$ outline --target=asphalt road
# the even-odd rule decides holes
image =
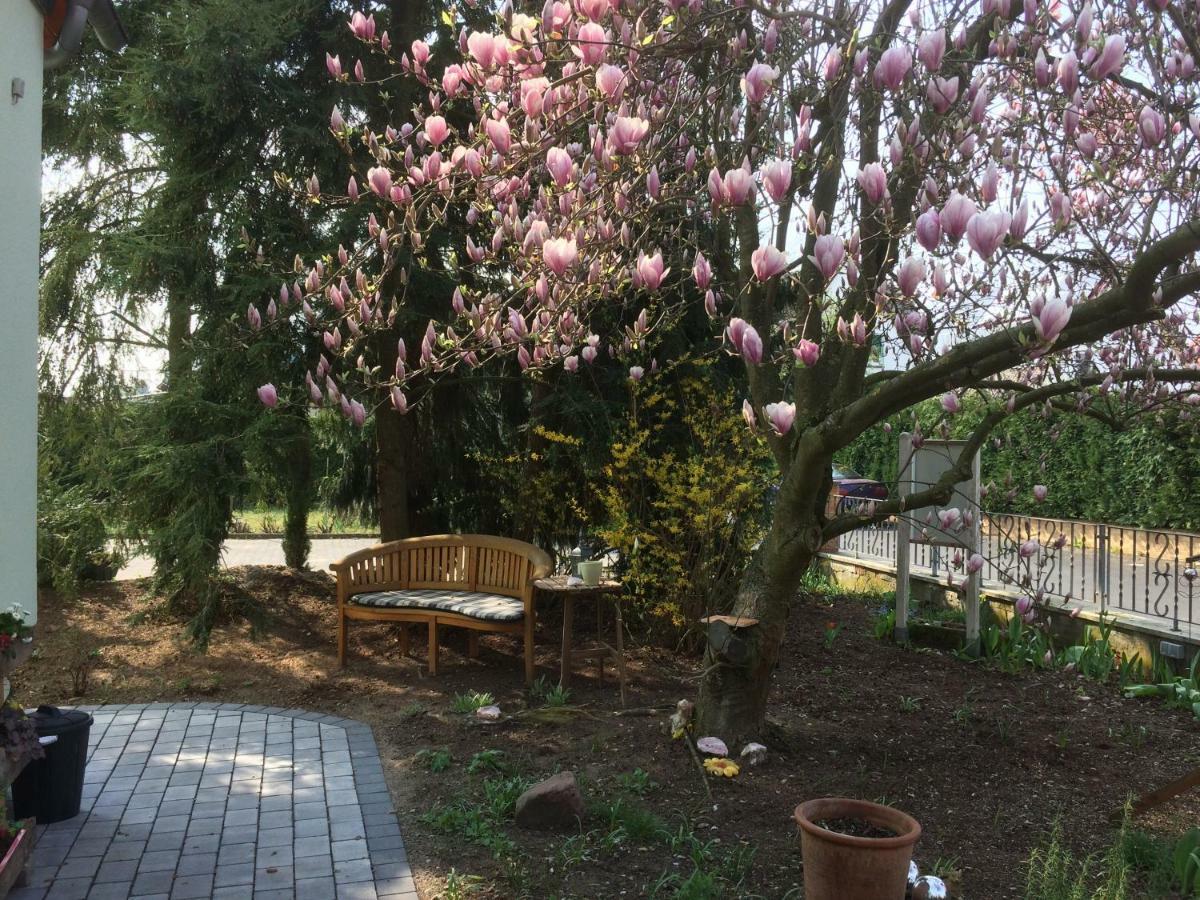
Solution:
[[[223,564],[226,568],[249,565],[265,565],[284,566],[284,557],[281,540],[261,538],[249,539],[229,539],[224,546]],[[329,564],[342,558],[352,552],[379,543],[377,538],[332,538],[313,537],[309,559],[309,568],[315,570],[328,570]],[[148,555],[131,558],[117,575],[117,580],[127,580],[148,577],[153,574],[153,561]]]

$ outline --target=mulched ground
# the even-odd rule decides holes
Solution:
[[[352,629],[352,665],[340,674],[334,664],[334,610],[329,576],[262,567],[233,572],[266,617],[257,640],[243,623],[219,628],[206,655],[180,642],[178,624],[153,620],[131,627],[128,617],[142,608],[140,588],[130,583],[95,587],[73,602],[43,593],[38,653],[14,678],[15,697],[24,703],[213,700],[302,707],[361,719],[374,726],[423,898],[441,897],[449,869],[485,877],[475,896],[516,897],[488,852],[455,835],[438,835],[422,822],[424,812],[478,790],[481,776],[465,775],[465,762],[482,749],[498,749],[530,777],[570,768],[581,777],[592,800],[616,795],[621,776],[640,767],[659,785],[639,801],[674,828],[686,819],[697,835],[755,847],[754,865],[739,897],[797,897],[802,875],[792,810],[803,798],[840,794],[891,803],[914,815],[925,829],[916,852],[918,863],[956,870],[958,898],[1020,897],[1021,864],[1055,818],[1061,816],[1068,841],[1083,853],[1107,848],[1115,831],[1108,818],[1131,793],[1142,793],[1200,766],[1200,722],[1154,701],[1124,701],[1116,689],[1060,673],[1006,674],[941,653],[900,649],[870,637],[870,611],[858,600],[797,602],[770,704],[769,762],[734,779],[710,779],[711,801],[687,752],[662,733],[666,713],[620,715],[615,684],[597,685],[593,668],[576,677],[570,702],[584,711],[557,725],[525,717],[488,728],[450,710],[453,696],[471,690],[489,691],[507,712],[527,707],[517,642],[485,636],[480,659],[470,660],[453,633],[443,645],[442,676],[424,675],[424,641],[414,630],[413,657],[400,659],[396,631],[383,625]],[[563,874],[553,865],[563,838],[525,833],[509,828],[525,859],[530,897],[644,897],[662,873],[690,869],[661,846],[624,845],[612,855],[592,855]],[[696,661],[644,647],[632,651],[632,709],[666,707],[695,694]],[[1200,821],[1200,791],[1138,821],[1139,827],[1174,835]],[[538,660],[548,677],[557,672],[556,635],[547,627]],[[432,775],[420,750],[449,748],[456,765]],[[99,650],[82,699],[75,691],[79,665]],[[831,648],[824,647],[826,623],[833,618],[842,628]]]

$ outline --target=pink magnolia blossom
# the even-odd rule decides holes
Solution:
[[[511,145],[511,133],[508,121],[504,118],[490,118],[486,121],[485,129],[489,139],[498,154],[504,156],[509,152]]]
[[[558,147],[551,147],[547,152],[546,162],[547,168],[553,178],[556,185],[560,188],[564,188],[570,183],[573,170],[573,163],[571,157],[567,151]]]
[[[959,80],[957,76],[949,78],[943,78],[939,76],[935,76],[930,79],[927,88],[927,96],[937,113],[944,114],[952,107],[958,98],[959,88]]]
[[[979,212],[970,219],[967,229],[968,242],[974,251],[982,258],[986,260],[990,259],[1003,242],[1008,233],[1011,217],[1006,213],[999,211]]]
[[[788,159],[770,161],[761,171],[762,182],[765,190],[772,200],[778,203],[784,200],[789,193],[792,176],[792,166]]]
[[[649,291],[653,292],[658,290],[665,276],[669,273],[670,269],[665,267],[661,252],[657,252],[651,257],[640,251],[636,266],[636,271],[642,287]]]
[[[940,403],[944,411],[952,415],[957,414],[961,408],[961,404],[957,395],[953,392],[947,392],[942,395],[940,399]]]
[[[618,116],[611,129],[609,135],[616,153],[622,155],[629,155],[636,152],[639,144],[649,131],[650,123],[642,118],[634,117]]]
[[[1035,484],[1032,490],[1035,500],[1042,503],[1046,498],[1048,494],[1048,490],[1046,486],[1041,484]]]
[[[923,33],[918,40],[918,58],[930,73],[935,73],[940,69],[947,45],[945,28],[939,28]]]
[[[1070,196],[1063,191],[1055,190],[1050,195],[1049,202],[1051,217],[1055,225],[1060,229],[1065,229],[1070,223],[1073,212],[1073,206]]]
[[[782,436],[791,430],[796,416],[796,408],[794,403],[786,402],[769,403],[764,407],[763,411],[768,421],[775,433]]]
[[[1018,615],[1024,617],[1034,609],[1034,599],[1030,596],[1026,595],[1022,595],[1014,602],[1014,608]],[[1036,544],[1036,540],[1032,543]],[[1022,543],[1022,547],[1026,546]]]
[[[645,373],[644,367],[635,365],[630,367],[628,373],[629,379],[635,382],[641,381]]]
[[[500,52],[498,46],[504,39],[485,32],[474,32],[467,38],[467,45],[468,51],[482,69],[487,70],[491,69],[498,60]]]
[[[907,297],[913,296],[921,282],[926,276],[925,265],[919,257],[909,256],[900,266],[897,275],[897,281],[902,293]]]
[[[748,399],[744,399],[741,409],[743,418],[749,428],[754,432],[757,428],[757,419],[753,407]]]
[[[622,92],[624,80],[624,74],[623,70],[614,65],[604,64],[597,68],[595,76],[595,83],[599,91],[610,101],[618,100]]]
[[[904,81],[912,66],[912,57],[908,47],[897,45],[889,48],[883,52],[874,71],[874,79],[876,87],[885,88],[891,91],[896,91]]]
[[[1037,554],[1041,548],[1040,542],[1036,539],[1031,538],[1024,541],[1019,545],[1018,551],[1020,558],[1028,558]]]
[[[389,199],[392,185],[392,178],[390,170],[386,167],[382,166],[373,167],[368,170],[368,182],[373,192],[382,198]]]
[[[794,355],[799,362],[806,367],[811,367],[816,364],[820,356],[820,350],[819,345],[812,341],[806,339],[802,339],[799,343],[793,350]]]
[[[1101,53],[1092,64],[1090,72],[1093,78],[1100,80],[1119,73],[1123,66],[1126,47],[1126,39],[1123,34],[1109,35],[1105,41]]]
[[[752,105],[757,105],[761,103],[779,76],[778,69],[764,63],[755,63],[742,79],[742,88],[747,101]]]
[[[694,280],[700,290],[707,290],[711,282],[712,276],[712,270],[710,264],[701,251],[697,251],[692,271]]]
[[[1140,112],[1138,119],[1138,131],[1146,148],[1152,148],[1161,143],[1166,134],[1166,125],[1162,115],[1148,105],[1145,105]]]
[[[867,335],[866,324],[860,313],[856,312],[849,326],[849,334],[852,341],[855,345],[860,347],[865,346]]]
[[[956,191],[949,197],[940,214],[940,222],[943,232],[952,244],[957,244],[962,237],[967,231],[969,222],[977,214],[977,208],[973,201]]]
[[[725,334],[726,337],[737,352],[741,353],[742,341],[745,331],[749,326],[746,321],[738,317],[732,317],[726,327]]]
[[[577,39],[572,49],[575,54],[586,65],[596,65],[604,61],[608,47],[609,37],[603,27],[595,22],[588,22],[579,28]]]
[[[1069,97],[1073,96],[1078,87],[1079,79],[1079,70],[1078,59],[1075,53],[1069,50],[1060,58],[1057,69],[1058,82],[1065,95]]]
[[[1042,303],[1033,320],[1034,327],[1040,341],[1047,344],[1052,344],[1067,324],[1071,315],[1071,308],[1059,296],[1054,296]]]
[[[273,384],[267,383],[257,388],[257,397],[262,404],[267,407],[272,408],[276,406],[278,402],[277,390]]]
[[[546,264],[557,276],[562,277],[574,264],[577,258],[577,246],[574,238],[553,238],[545,241],[542,246],[543,258]]]
[[[887,176],[882,166],[878,163],[869,163],[860,170],[857,176],[857,182],[868,202],[877,206],[887,194]]]
[[[772,245],[767,245],[752,251],[752,267],[756,278],[760,281],[766,281],[784,271],[788,265],[786,255]]]
[[[349,24],[349,28],[354,35],[361,40],[368,42],[373,40],[376,32],[376,24],[373,15],[366,16],[361,12],[356,11],[352,15]]]
[[[748,364],[756,365],[761,362],[763,354],[763,343],[760,336],[755,328],[747,323],[745,324],[740,337],[740,353]]]
[[[833,235],[822,235],[814,242],[814,252],[812,258],[818,269],[827,280],[831,279],[840,267],[845,257],[845,246],[841,238]]]
[[[937,210],[931,207],[918,217],[915,227],[915,232],[918,243],[927,250],[931,252],[936,249],[941,240],[942,231],[940,219]]]
[[[953,507],[938,510],[937,517],[939,526],[942,531],[950,531],[959,530],[962,526],[962,512],[959,508]]]
[[[974,553],[967,559],[966,566],[966,570],[968,574],[974,574],[979,572],[985,566],[985,560],[983,556],[978,553]]]
[[[754,182],[750,172],[740,166],[729,170],[725,173],[722,183],[722,197],[730,204],[735,206],[747,204],[753,196]]]
[[[434,147],[438,147],[446,140],[449,135],[449,128],[444,117],[437,115],[433,115],[426,118],[424,124],[425,136]]]
[[[390,392],[390,399],[395,410],[401,414],[406,414],[408,410],[408,404],[407,397],[399,386],[393,386]]]

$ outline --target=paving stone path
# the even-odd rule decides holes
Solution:
[[[371,729],[361,722],[301,710],[212,703],[79,707],[94,715],[81,813],[69,821],[39,827],[30,885],[9,895],[14,900],[190,900],[196,898],[268,900],[417,900],[417,893]]]

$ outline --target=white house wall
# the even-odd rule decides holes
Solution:
[[[42,17],[30,0],[1,0],[0,5],[0,372],[4,373],[0,388],[0,609],[17,602],[36,616],[37,369],[42,87]]]

